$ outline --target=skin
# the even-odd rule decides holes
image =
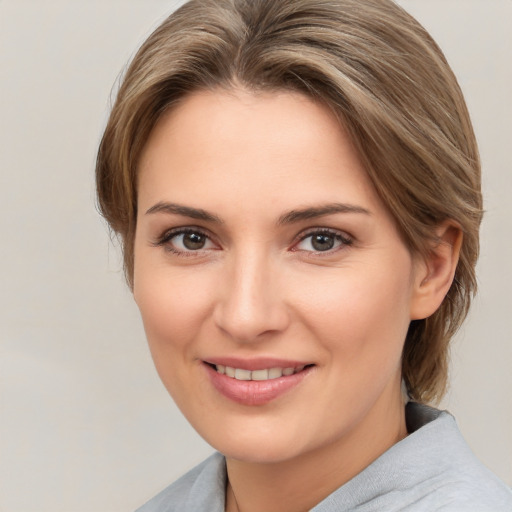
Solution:
[[[414,258],[405,246],[392,219],[373,188],[348,137],[328,109],[297,93],[252,93],[239,89],[231,91],[195,92],[160,120],[149,139],[139,166],[138,215],[135,248],[134,296],[141,312],[152,356],[162,381],[192,426],[214,447],[226,456],[229,481],[226,509],[240,511],[295,512],[309,509],[407,435],[400,386],[402,349],[410,320],[431,315],[441,302],[453,278],[461,237],[455,225],[447,223],[437,229],[442,242],[432,250],[430,259]],[[239,404],[219,393],[208,378],[204,360],[226,356],[248,359],[260,356],[291,359],[314,365],[298,385],[265,405]],[[353,211],[326,213],[309,218],[289,216],[289,212],[335,204],[349,205]],[[183,245],[183,236],[168,233],[184,227],[207,236],[202,249],[192,250]],[[314,250],[311,234],[327,228],[334,247],[324,251]],[[193,219],[187,211],[161,207],[164,202],[207,211],[211,218]]]

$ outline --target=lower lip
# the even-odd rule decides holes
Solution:
[[[299,384],[305,377],[311,371],[312,367],[308,367],[300,372],[290,375],[264,381],[248,381],[238,380],[219,373],[209,365],[205,363],[204,366],[213,385],[222,395],[231,400],[240,404],[253,406],[266,404],[285,394]]]

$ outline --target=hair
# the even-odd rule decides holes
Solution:
[[[153,128],[163,113],[193,91],[243,88],[253,91],[298,91],[328,106],[348,131],[375,189],[395,221],[410,253],[427,256],[432,247],[436,226],[449,218],[460,226],[463,236],[460,258],[450,290],[438,310],[427,319],[411,321],[402,356],[402,373],[410,398],[423,402],[435,402],[443,396],[447,386],[449,342],[465,318],[476,289],[475,267],[479,250],[479,227],[482,215],[479,155],[473,130],[461,89],[441,50],[419,23],[391,0],[190,0],[166,19],[145,41],[133,59],[121,83],[98,151],[96,172],[99,209],[122,243],[126,281],[133,287],[134,250],[137,210],[137,163]]]

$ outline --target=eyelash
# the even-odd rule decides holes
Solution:
[[[329,254],[336,252],[352,245],[354,240],[351,236],[343,232],[327,228],[311,228],[305,233],[300,235],[293,244],[291,251],[295,252],[299,251],[316,255]],[[202,236],[211,241],[212,237],[202,229],[193,226],[184,228],[177,228],[167,231],[152,244],[157,247],[162,247],[167,251],[181,257],[196,257],[209,249],[203,249],[182,251],[173,247],[171,241],[180,235],[195,234]],[[312,251],[297,249],[297,245],[315,235],[322,235],[332,237],[341,244],[337,248],[329,249],[325,251]]]
[[[328,228],[313,228],[301,235],[296,243],[294,243],[292,250],[295,251],[301,251],[295,247],[305,240],[315,235],[322,235],[331,237],[340,244],[337,248],[333,248],[325,251],[309,251],[303,250],[303,252],[311,253],[313,255],[333,254],[333,253],[343,249],[352,245],[354,240],[351,236],[343,232],[342,232]]]
[[[175,248],[171,243],[172,239],[181,235],[196,234],[206,238],[206,239],[211,241],[212,237],[202,229],[192,226],[191,227],[171,229],[167,231],[154,242],[153,245],[158,247],[162,247],[167,251],[181,257],[193,257],[199,255],[206,250],[203,249],[183,251]]]

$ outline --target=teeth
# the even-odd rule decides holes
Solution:
[[[261,381],[264,380],[268,380],[269,376],[269,371],[265,369],[263,370],[256,370],[252,371],[252,380],[257,380]]]
[[[282,368],[272,368],[270,369],[269,370],[269,379],[273,379],[281,377],[283,375]]]
[[[235,369],[235,379],[240,380],[251,380],[251,371],[242,369]]]
[[[305,366],[300,366],[295,368],[291,367],[283,368],[274,368],[249,371],[251,370],[240,369],[222,365],[216,365],[216,369],[218,373],[223,374],[231,378],[239,380],[247,381],[251,380],[256,381],[262,381],[274,379],[284,376],[290,376],[303,370]]]

